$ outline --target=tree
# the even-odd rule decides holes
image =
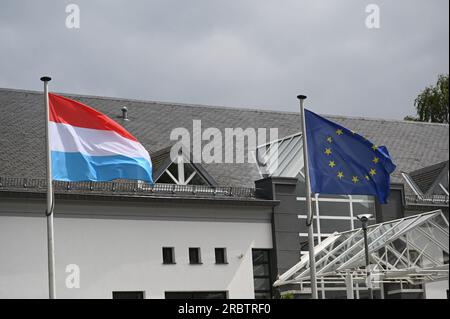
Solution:
[[[438,80],[435,86],[426,87],[417,97],[414,103],[418,117],[407,116],[403,119],[411,121],[431,122],[442,123],[449,123],[449,74],[445,75],[439,75]]]

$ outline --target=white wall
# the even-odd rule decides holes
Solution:
[[[204,290],[227,291],[229,298],[254,298],[251,248],[272,248],[271,225],[267,222],[164,220],[147,219],[56,217],[55,224],[57,293],[58,298],[112,298],[112,291],[140,290],[145,291],[146,298],[164,298],[164,291],[200,291]],[[0,214],[0,298],[47,298],[47,275],[46,228],[45,217],[7,216]],[[65,285],[66,274],[65,267],[69,264],[77,264],[81,269],[80,288],[67,289]],[[176,265],[162,265],[162,246],[175,247]],[[189,265],[188,254],[188,247],[201,247],[202,265]],[[227,247],[228,265],[215,265],[214,247]]]
[[[445,281],[441,281],[429,283],[425,285],[425,295],[426,299],[447,299],[447,291],[449,288],[449,281],[447,280],[443,280]]]

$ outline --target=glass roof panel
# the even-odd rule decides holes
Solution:
[[[403,280],[415,281],[419,280],[432,280],[439,278],[448,277],[448,248],[449,244],[448,225],[441,211],[433,211],[379,224],[368,226],[368,239],[371,262],[377,264],[377,268],[388,281],[393,274],[401,272]],[[329,276],[338,276],[348,272],[360,271],[361,268],[365,268],[364,242],[362,229],[355,230],[334,234],[315,248],[316,271],[318,278],[325,278]],[[277,286],[287,283],[309,281],[309,255],[303,255],[299,263],[283,274],[275,284]],[[417,272],[427,270],[427,276],[418,276]]]

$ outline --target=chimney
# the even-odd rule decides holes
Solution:
[[[125,121],[129,121],[128,116],[128,110],[126,106],[124,106],[121,108],[122,114],[122,119]]]

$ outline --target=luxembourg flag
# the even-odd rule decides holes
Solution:
[[[52,176],[54,180],[77,182],[78,181],[110,181],[116,179],[124,179],[141,180],[152,184],[152,164],[149,154],[141,144],[128,132],[120,125],[105,115],[79,102],[64,97],[49,93],[49,131],[52,168]]]

